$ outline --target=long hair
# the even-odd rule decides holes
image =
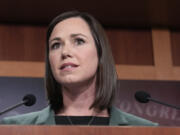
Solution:
[[[61,84],[56,81],[52,73],[49,61],[49,39],[54,28],[58,23],[66,19],[74,17],[79,17],[83,19],[88,25],[90,29],[92,35],[94,39],[98,55],[98,61],[96,85],[95,99],[90,108],[95,108],[101,110],[107,109],[108,108],[112,105],[115,94],[117,78],[117,75],[114,62],[108,40],[104,31],[102,27],[96,19],[92,16],[87,13],[75,11],[69,11],[71,12],[66,12],[57,16],[57,17],[53,19],[48,28],[46,40],[47,40],[46,47],[46,74],[45,78],[46,82],[46,87],[49,103],[52,109],[56,112],[60,110],[64,107],[63,103],[63,99],[62,92]]]

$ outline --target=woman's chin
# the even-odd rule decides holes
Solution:
[[[73,79],[70,79],[66,80],[61,80],[60,83],[61,85],[66,86],[70,86],[77,85],[81,83],[81,81]]]

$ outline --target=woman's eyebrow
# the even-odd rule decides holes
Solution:
[[[75,34],[71,34],[71,37],[82,36],[86,38],[88,38],[86,35],[79,33]]]
[[[75,34],[71,34],[71,37],[84,36],[82,37],[88,38],[86,35],[79,33]],[[60,37],[56,37],[54,38],[50,40],[49,39],[49,43],[53,42],[54,41],[60,41],[62,39]]]
[[[58,37],[56,37],[52,39],[48,42],[50,43],[54,41],[60,41],[62,39]]]

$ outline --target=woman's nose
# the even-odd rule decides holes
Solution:
[[[62,49],[61,56],[62,59],[65,59],[69,57],[72,57],[71,50],[70,46],[68,45],[64,45]]]

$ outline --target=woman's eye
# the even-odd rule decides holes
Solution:
[[[51,45],[51,49],[56,49],[60,47],[60,43],[54,43]]]
[[[75,41],[75,42],[77,45],[81,45],[85,43],[85,40],[80,38],[76,38]]]

